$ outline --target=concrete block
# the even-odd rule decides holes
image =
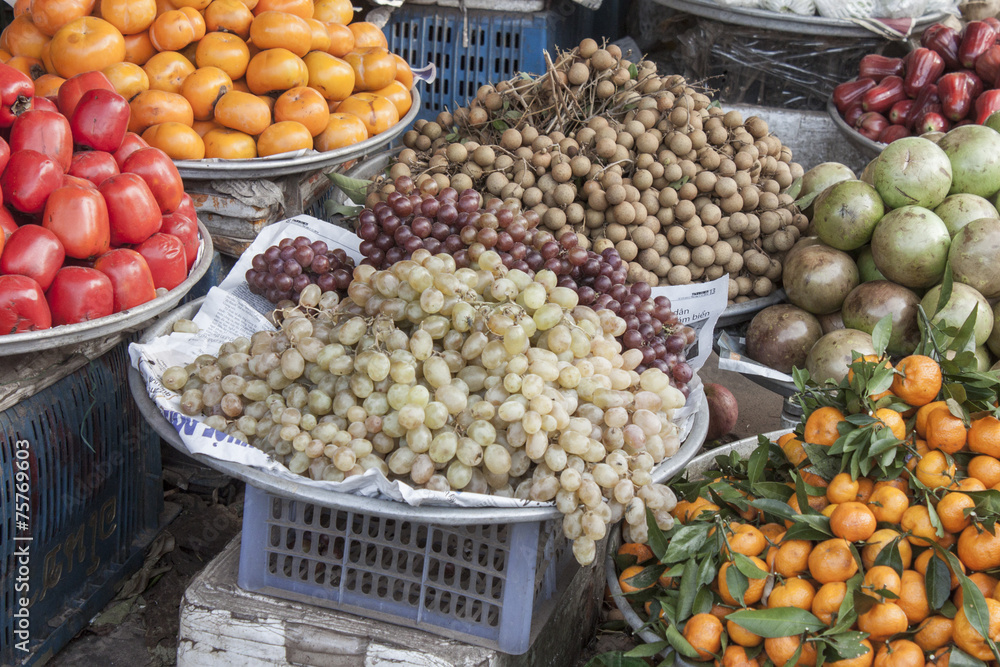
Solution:
[[[515,656],[437,636],[429,633],[309,605],[244,591],[236,585],[240,542],[239,536],[192,581],[182,601],[177,659],[177,667],[276,667],[293,666],[338,667],[561,667],[574,664],[580,651],[592,638],[604,589],[603,577],[604,547],[603,543],[592,566],[580,569],[559,598],[555,609],[527,654]]]

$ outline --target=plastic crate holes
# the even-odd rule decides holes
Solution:
[[[130,400],[125,379],[128,366],[127,343],[122,343],[101,357],[35,395],[0,413],[0,578],[0,617],[8,620],[0,626],[0,663],[31,664],[47,651],[57,651],[87,620],[104,599],[114,594],[109,587],[123,575],[123,565],[143,549],[155,530],[162,505],[158,439]],[[19,592],[15,590],[13,461],[17,440],[28,440],[31,472],[32,559],[38,563],[30,575],[31,607],[31,654],[13,652],[13,613]]]
[[[244,526],[244,542],[240,576],[242,586],[282,597],[282,592],[323,606],[392,617],[394,621],[427,629],[441,628],[478,642],[497,642],[502,650],[525,650],[533,611],[556,593],[555,578],[560,570],[554,559],[567,554],[558,520],[535,524],[490,524],[467,527],[440,526],[358,514],[280,498],[252,488],[250,495],[264,498],[250,501],[245,519],[256,527]],[[537,572],[528,582],[522,578],[533,565]],[[258,563],[263,572],[248,571],[251,562]]]
[[[509,79],[521,71],[542,72],[546,66],[540,47],[551,50],[558,45],[568,45],[590,31],[585,23],[591,18],[588,13],[569,0],[563,0],[548,11],[535,13],[519,13],[470,10],[464,14],[460,11],[438,7],[404,6],[393,15],[393,22],[386,28],[390,49],[413,63],[433,62],[438,67],[438,77],[423,97],[423,118],[432,118],[441,110],[464,104],[485,84]],[[461,53],[453,56],[457,42],[462,45]]]
[[[350,550],[345,554],[345,537],[299,530],[285,526],[271,525],[268,532],[269,571],[273,574],[335,587],[340,584],[339,577],[326,578],[325,568],[307,568],[307,558],[295,558],[300,555],[322,558],[346,559],[345,564],[361,568],[377,568],[395,575],[410,577],[418,583],[425,572],[424,555],[430,530],[426,525],[354,515],[349,531],[353,538]],[[465,592],[495,598],[501,595],[504,576],[486,577],[487,572],[502,572],[506,565],[506,550],[480,541],[487,538],[507,543],[506,525],[475,527],[476,538],[435,528],[430,551],[444,558],[465,563],[469,566],[456,568],[454,563],[430,558],[426,568],[427,580]],[[330,528],[331,509],[306,505],[302,523],[317,525],[310,517],[319,517],[319,528]],[[272,499],[272,518],[295,521],[295,504]],[[348,532],[348,514],[337,511],[334,526],[338,531]],[[539,565],[546,558],[545,551],[538,550]],[[348,590],[357,590],[351,580],[347,585]],[[282,505],[290,511],[282,518]]]

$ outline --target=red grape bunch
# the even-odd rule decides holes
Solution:
[[[324,241],[315,241],[301,236],[294,239],[286,238],[252,259],[252,266],[245,275],[251,292],[262,296],[274,303],[284,300],[298,301],[300,293],[310,284],[317,284],[323,292],[336,290],[345,293],[351,282],[354,268],[354,261],[340,248],[330,250]]]

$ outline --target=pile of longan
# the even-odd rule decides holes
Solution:
[[[809,223],[785,192],[804,171],[761,117],[744,118],[738,111],[725,111],[678,75],[658,76],[652,62],[629,63],[614,44],[601,48],[589,38],[573,51],[561,54],[542,77],[520,77],[481,88],[468,107],[441,113],[433,122],[419,121],[404,136],[405,148],[389,171],[392,178],[409,174],[418,184],[428,178],[459,191],[471,188],[505,199],[513,198],[538,214],[543,226],[555,232],[567,226],[577,232],[583,245],[598,252],[613,246],[629,266],[628,281],[675,285],[712,280],[730,274],[730,303],[766,296],[779,287],[784,253],[793,246]],[[370,195],[369,204],[393,191],[390,178]]]

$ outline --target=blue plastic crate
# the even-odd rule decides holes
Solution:
[[[321,194],[306,207],[304,207],[306,214],[322,220],[330,221],[331,215],[327,212],[325,204],[332,196],[335,190],[331,183]]]
[[[433,120],[439,112],[465,105],[483,84],[511,79],[518,72],[541,73],[545,71],[544,48],[554,57],[554,47],[571,48],[590,33],[594,13],[568,0],[560,0],[549,10],[533,13],[499,12],[471,9],[464,13],[460,10],[430,5],[405,4],[394,11],[388,24],[384,28],[390,49],[418,68],[432,61],[437,68],[437,78],[434,83],[422,86],[420,119]]]
[[[522,654],[529,649],[534,638],[554,609],[556,594],[579,569],[562,534],[562,519],[523,523],[446,526],[381,517],[282,498],[248,485],[246,489],[238,584],[245,589],[406,626],[512,654]]]
[[[115,594],[114,586],[141,565],[145,549],[158,532],[163,503],[159,439],[131,400],[126,374],[129,363],[126,340],[96,360],[0,414],[0,665],[42,665],[70,640]],[[16,633],[20,597],[30,599],[27,644]],[[27,501],[15,475],[24,460],[30,479]],[[30,504],[28,532],[16,526],[23,501]],[[27,569],[20,570],[22,552],[26,546],[30,552]]]

